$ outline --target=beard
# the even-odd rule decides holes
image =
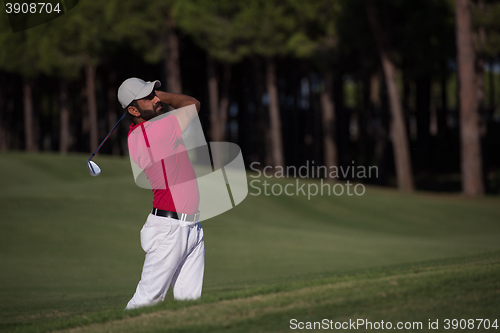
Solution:
[[[140,118],[144,119],[146,121],[150,120],[166,112],[163,108],[161,102],[159,102],[154,105],[153,109],[142,109],[138,108],[138,110],[140,114]]]

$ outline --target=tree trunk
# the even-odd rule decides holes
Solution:
[[[431,110],[431,83],[432,85],[431,77],[426,75],[416,79],[416,103],[417,137],[417,165],[419,165],[421,171],[428,171],[430,166],[430,132]]]
[[[482,112],[485,108],[485,93],[484,70],[484,66],[485,62],[483,54],[479,53],[475,53],[476,85],[477,92],[476,99],[477,107],[479,114],[479,132],[481,137],[485,137],[487,130],[487,123],[486,114]],[[486,43],[486,34],[484,26],[479,26],[476,40],[476,47],[479,49],[483,48]],[[485,6],[483,0],[478,0],[477,7],[479,11],[485,13],[486,11]],[[474,45],[473,48],[474,51]]]
[[[97,107],[95,89],[96,67],[97,66],[87,63],[85,67],[86,91],[86,96],[88,108],[89,131],[90,133],[90,151],[93,152],[98,146],[98,128],[97,111]]]
[[[227,63],[223,65],[222,80],[222,85],[221,83],[222,88],[219,106],[219,128],[220,134],[219,132],[220,141],[223,141],[225,137],[225,132],[226,124],[228,120],[229,102],[229,94],[231,75],[231,65]]]
[[[276,80],[276,71],[274,59],[270,58],[265,59],[267,63],[266,70],[266,86],[269,99],[270,132],[271,143],[271,147],[273,163],[274,167],[284,166],[284,158],[282,140],[282,132],[280,114],[278,95],[278,90]]]
[[[495,100],[495,76],[496,76],[493,68],[495,64],[495,62],[491,59],[490,58],[489,65],[489,74],[488,72],[489,80],[489,109],[488,120],[490,120],[494,113],[495,107],[496,109]]]
[[[440,138],[440,140],[445,142],[446,147],[448,143],[448,132],[447,119],[448,109],[447,86],[447,77],[446,72],[442,74],[440,82],[441,86],[441,109],[439,113],[438,111],[437,117],[438,131],[438,135]]]
[[[322,129],[323,125],[321,120],[322,114],[321,96],[314,92],[314,75],[310,74],[313,72],[309,69],[309,65],[306,61],[306,75],[310,76],[308,77],[309,95],[309,109],[312,113],[312,137],[314,145],[312,150],[313,156],[313,160],[320,163],[324,156],[324,151],[319,143],[322,139]],[[332,95],[330,95],[330,99],[332,102],[333,107]],[[285,130],[284,135],[286,139],[287,133]],[[289,120],[292,117],[288,117]],[[319,174],[317,177],[321,177]],[[325,177],[327,176],[325,173]],[[332,79],[333,82],[333,76]]]
[[[210,121],[210,135],[211,141],[216,142],[221,142],[219,135],[220,132],[218,119],[219,103],[218,80],[217,79],[214,59],[209,55],[207,53],[207,74],[209,97]]]
[[[36,141],[36,133],[34,123],[35,123],[34,119],[33,102],[32,82],[28,79],[24,79],[23,88],[23,107],[24,115],[25,147],[26,151],[31,152],[38,151],[38,147]]]
[[[472,44],[471,18],[469,4],[468,0],[456,0],[456,26],[459,85],[460,123],[462,188],[465,195],[472,196],[484,195],[484,186],[482,180],[482,165],[480,141],[478,105],[476,96],[477,92],[475,84],[476,75],[474,68],[475,63],[474,60],[475,55]]]
[[[67,82],[63,79],[60,84],[59,97],[60,126],[60,130],[59,149],[60,153],[64,154],[68,153],[71,142],[70,131],[69,111],[68,106],[68,93]]]
[[[0,121],[0,151],[4,152],[8,150],[8,141],[10,134],[9,126],[8,121],[8,114],[7,103],[5,98],[5,94],[2,86],[0,86],[0,117],[3,121]],[[5,82],[3,76],[0,76],[0,81]]]
[[[221,95],[219,101],[219,90],[218,92],[219,82],[216,72],[214,59],[209,55],[207,55],[207,74],[209,90],[210,118],[211,128],[210,134],[212,142],[220,142],[224,141],[225,135],[225,130],[227,121],[229,104],[229,87],[231,75],[231,64],[224,64],[223,67],[222,79],[223,81],[221,85],[222,87]]]
[[[261,59],[255,56],[251,58],[253,67],[255,94],[257,121],[257,136],[256,141],[258,161],[263,161],[265,165],[271,165],[272,161],[271,150],[268,144],[270,141],[269,132],[267,128],[267,116],[265,112],[262,100],[265,92],[265,81],[263,73],[264,72]]]
[[[396,82],[396,68],[390,56],[390,47],[381,26],[377,10],[371,0],[367,0],[366,5],[367,13],[369,22],[374,35],[381,60],[387,88],[392,119],[391,126],[391,139],[394,151],[398,188],[405,192],[412,192],[414,188],[412,169],[409,151],[409,146],[407,133],[403,114],[403,110]]]
[[[108,81],[107,104],[108,131],[109,133],[117,122],[117,102],[116,93],[117,89],[116,84],[116,71],[112,70],[108,75]],[[113,155],[119,155],[120,151],[118,141],[115,135],[115,139],[108,139],[110,150]],[[119,130],[119,126],[116,130],[118,132]]]
[[[178,36],[176,32],[176,26],[175,21],[171,14],[170,9],[166,14],[165,19],[167,23],[168,28],[166,34],[166,51],[164,63],[165,68],[166,82],[166,91],[173,93],[182,93],[182,86],[180,69],[179,52],[179,41]]]
[[[381,103],[380,100],[380,96],[379,69],[375,72],[371,73],[370,78],[370,100],[374,108],[379,108]]]
[[[335,139],[335,113],[334,104],[332,99],[333,93],[333,78],[331,73],[327,72],[324,78],[324,89],[321,93],[320,99],[321,103],[321,113],[323,134],[324,156],[324,162],[327,168],[334,166],[338,166],[338,154]],[[326,177],[328,177],[328,171]]]

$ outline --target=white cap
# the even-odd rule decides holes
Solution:
[[[134,100],[141,99],[147,96],[155,89],[161,87],[161,82],[157,80],[153,82],[148,81],[148,82],[138,78],[129,78],[122,83],[118,90],[118,99],[124,109]]]

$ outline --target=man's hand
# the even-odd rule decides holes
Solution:
[[[174,108],[179,110],[174,111],[173,113],[176,117],[179,123],[182,134],[188,128],[192,120],[198,113],[201,105],[199,101],[192,97],[185,95],[181,94],[177,94],[159,91],[155,91],[158,97],[162,103],[170,105]]]

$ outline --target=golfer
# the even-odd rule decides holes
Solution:
[[[172,285],[174,298],[178,300],[198,299],[201,295],[204,270],[204,243],[203,230],[199,221],[199,193],[194,170],[188,155],[182,135],[200,109],[200,103],[194,98],[184,95],[158,91],[161,85],[160,81],[146,82],[137,78],[129,78],[123,82],[118,91],[118,99],[132,121],[128,135],[128,145],[131,159],[143,172],[153,191],[154,197],[152,209],[141,231],[141,245],[146,254],[141,277],[134,295],[125,308],[129,309],[156,304],[164,300],[169,286]],[[167,114],[161,103],[172,106],[176,111]]]

